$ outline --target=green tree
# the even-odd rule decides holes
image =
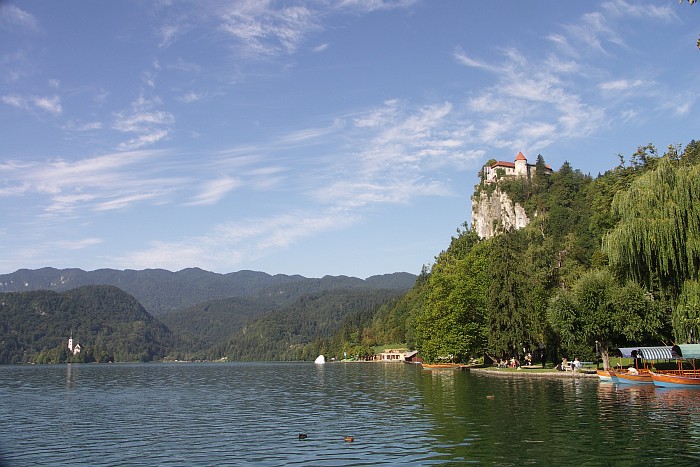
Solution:
[[[672,320],[675,340],[679,342],[696,343],[700,340],[700,283],[696,280],[688,280],[684,284],[676,306],[673,311]]]
[[[427,285],[427,296],[424,307],[414,319],[414,328],[416,345],[426,362],[435,362],[448,356],[457,361],[467,361],[470,356],[478,355],[483,351],[485,339],[484,319],[487,284],[486,270],[487,266],[485,244],[477,241],[476,234],[470,231],[461,234],[452,244],[450,248],[439,256],[430,274]]]
[[[700,259],[700,165],[686,166],[673,163],[670,158],[664,157],[658,161],[656,169],[645,173],[634,181],[628,190],[617,193],[614,198],[612,208],[620,220],[615,227],[603,238],[603,247],[610,260],[610,264],[624,274],[651,289],[657,289],[671,301],[678,296],[687,280],[699,280]]]
[[[592,348],[597,342],[602,355],[604,368],[609,368],[609,348],[630,341],[644,340],[655,337],[663,327],[662,308],[655,298],[631,280],[621,287],[610,270],[605,269],[587,271],[573,286],[570,290],[563,290],[551,299],[547,313],[552,328],[560,335],[563,342],[568,346],[587,345]]]
[[[492,239],[488,268],[488,281],[489,287],[487,303],[488,350],[497,356],[514,352],[529,340],[527,308],[527,289],[525,263],[521,254],[526,248],[524,231],[516,231],[497,236]]]

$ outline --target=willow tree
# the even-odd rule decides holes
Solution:
[[[700,165],[690,166],[677,166],[667,156],[660,160],[657,168],[641,176],[632,183],[629,189],[616,194],[611,207],[620,220],[616,226],[603,238],[603,248],[608,255],[612,266],[618,268],[628,276],[649,288],[657,289],[669,298],[677,297],[687,280],[697,280],[700,267],[700,179]]]
[[[685,341],[691,336],[700,336],[700,325],[693,314],[693,307],[686,305],[700,300],[700,287],[692,285],[700,279],[700,163],[690,166],[674,163],[670,157],[665,157],[660,160],[657,168],[641,176],[631,184],[629,189],[618,193],[613,200],[612,208],[621,220],[603,239],[603,248],[609,256],[611,265],[646,287],[657,291],[672,304],[677,303],[672,321],[676,339]],[[683,298],[683,303],[678,303],[679,296]]]
[[[700,282],[691,280],[685,282],[680,296],[678,302],[673,311],[672,322],[675,338],[679,342],[697,343],[700,339]]]

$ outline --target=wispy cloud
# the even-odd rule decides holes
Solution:
[[[48,196],[48,202],[43,204],[44,213],[50,215],[72,213],[78,210],[83,211],[107,210],[127,207],[135,203],[156,198],[163,199],[164,195],[182,184],[182,178],[151,177],[144,167],[163,154],[155,151],[134,151],[116,153],[74,161],[58,160],[43,162],[10,162],[0,165],[0,173],[6,182],[0,185],[0,196],[9,197],[29,195]]]
[[[204,183],[202,191],[187,205],[209,205],[214,204],[221,200],[225,195],[237,187],[241,185],[241,181],[230,177],[223,177]]]
[[[220,23],[219,27],[221,31],[235,39],[239,45],[239,51],[243,54],[249,56],[263,56],[276,55],[282,53],[287,54],[295,52],[301,42],[311,31],[319,29],[318,16],[308,7],[304,5],[290,5],[272,9],[270,1],[246,0],[221,7],[218,13]]]
[[[140,269],[152,267],[160,267],[172,270],[178,270],[196,264],[207,264],[210,269],[229,269],[245,262],[259,258],[284,249],[301,240],[325,232],[342,229],[358,220],[356,216],[339,210],[329,209],[319,213],[300,211],[264,218],[253,218],[242,221],[218,224],[207,234],[172,242],[156,241],[144,250],[131,252],[114,260],[120,267]]]
[[[98,238],[82,238],[84,239],[70,240],[63,240],[55,242],[55,246],[60,249],[75,250],[79,250],[83,249],[103,243],[103,240]]]
[[[14,5],[9,4],[2,2],[4,3],[0,3],[0,29],[12,30],[15,29],[23,29],[33,31],[39,31],[39,25],[37,19],[30,13]]]
[[[354,11],[368,13],[379,10],[388,10],[398,8],[405,8],[414,4],[419,0],[343,0],[338,4],[338,8],[351,9]]]
[[[53,115],[59,115],[63,112],[60,96],[23,96],[16,94],[6,95],[0,96],[0,101],[6,104],[16,108],[29,111],[38,110],[49,113]]]
[[[132,102],[130,110],[117,113],[114,117],[113,128],[124,133],[134,133],[137,135],[119,144],[118,149],[126,151],[138,149],[148,145],[151,145],[167,137],[169,133],[169,126],[175,122],[175,118],[173,114],[167,111],[154,109],[154,107],[160,103],[159,99],[153,100],[147,100],[142,97]]]
[[[624,17],[628,16],[655,19],[653,20],[672,21],[678,19],[678,15],[671,4],[660,5],[631,3],[624,0],[613,0],[602,3],[602,10],[615,17]]]
[[[630,89],[638,88],[647,84],[643,81],[638,79],[635,80],[620,79],[612,81],[604,82],[599,84],[599,88],[604,91],[626,91]]]
[[[205,98],[207,95],[206,93],[199,93],[192,91],[186,93],[179,97],[179,101],[186,103],[193,103],[201,100]]]
[[[546,33],[544,37],[554,46],[539,57],[528,55],[516,48],[497,50],[497,55],[488,55],[489,59],[480,59],[458,47],[454,53],[454,60],[458,64],[490,74],[494,84],[473,92],[466,101],[477,142],[500,149],[538,151],[557,141],[590,136],[603,127],[612,115],[623,115],[625,119],[635,118],[639,113],[630,110],[626,103],[641,96],[652,97],[666,103],[674,101],[665,90],[658,89],[654,79],[647,78],[648,71],[640,75],[638,70],[630,70],[630,74],[637,73],[635,78],[610,76],[610,69],[602,66],[599,60],[608,60],[618,53],[628,53],[635,45],[628,44],[622,32],[627,25],[626,18],[671,21],[677,17],[671,6],[652,8],[629,3],[623,0],[611,0],[602,4],[600,10],[586,13],[570,23],[561,25],[558,31]],[[692,105],[692,98],[689,105],[680,102],[667,109],[680,116],[688,112]]]

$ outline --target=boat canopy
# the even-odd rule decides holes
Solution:
[[[662,347],[642,347],[638,350],[641,354],[641,357],[646,360],[667,360],[676,359],[680,357],[679,353],[673,351],[673,347],[669,346],[664,346]]]
[[[674,347],[668,346],[654,346],[650,347],[641,347],[617,348],[614,352],[615,356],[626,358],[642,358],[646,360],[676,359],[680,357],[680,352],[676,351]]]
[[[681,344],[673,346],[673,350],[682,358],[687,359],[700,359],[700,344]]]

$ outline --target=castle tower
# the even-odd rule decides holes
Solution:
[[[528,176],[527,158],[520,151],[516,157],[514,164],[515,166],[515,176]]]

